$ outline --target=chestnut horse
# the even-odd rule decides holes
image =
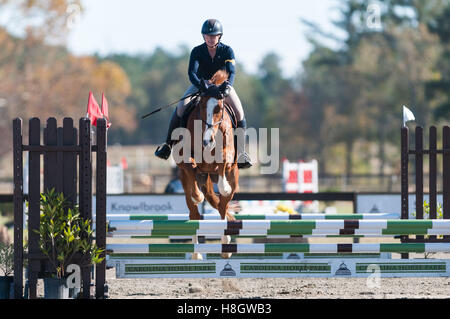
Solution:
[[[189,160],[181,161],[177,164],[180,169],[180,177],[186,197],[186,202],[190,212],[189,220],[199,220],[201,217],[197,206],[206,199],[220,213],[221,219],[236,220],[228,211],[229,203],[238,188],[238,181],[239,175],[235,153],[234,140],[234,132],[231,118],[225,109],[223,100],[207,96],[201,96],[199,103],[189,115],[186,127],[191,132],[191,152]],[[210,82],[218,86],[228,78],[228,74],[224,71],[220,70],[215,73]],[[194,126],[200,127],[201,122],[202,141],[195,141]],[[201,147],[202,160],[197,163],[194,154],[194,146]],[[222,244],[228,244],[231,240],[230,236],[223,235]],[[220,195],[216,195],[213,189],[213,181],[217,184]],[[202,259],[202,255],[198,253],[192,255],[192,259]],[[227,258],[231,257],[231,253],[223,253],[222,257]],[[205,150],[211,155],[209,159],[205,160]],[[195,235],[193,239],[194,244],[198,243],[198,239]],[[219,152],[217,157],[215,152]]]

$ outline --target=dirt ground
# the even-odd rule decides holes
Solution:
[[[219,279],[215,278],[203,279],[115,279],[115,270],[111,269],[107,271],[107,282],[110,299],[144,299],[148,298],[155,299],[161,298],[166,299],[213,299],[268,298],[309,299],[307,298],[324,299],[383,299],[428,298],[436,299],[445,298],[450,298],[450,277],[384,278],[380,279],[379,287],[372,288],[365,278],[261,278]]]
[[[213,278],[200,279],[196,278],[183,279],[167,278],[137,279],[116,279],[115,269],[108,269],[106,275],[106,282],[110,299],[244,299],[258,299],[262,298],[277,299],[416,299],[450,299],[450,277],[419,277],[397,278],[381,278],[378,285],[373,286],[374,282],[363,278],[229,278],[225,279]],[[43,297],[43,282],[38,280],[38,296]],[[95,294],[92,286],[91,295]]]
[[[137,299],[156,298],[181,299],[210,299],[271,298],[305,299],[309,298],[320,299],[359,299],[363,298],[376,299],[433,298],[431,299],[450,298],[450,277],[442,277],[426,278],[422,277],[414,278],[381,278],[379,288],[369,288],[366,278],[261,278],[219,279],[215,278],[199,279],[114,279],[115,275],[114,270],[109,270],[107,274],[107,283],[109,287],[109,299]]]

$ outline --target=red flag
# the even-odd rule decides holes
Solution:
[[[124,170],[126,170],[128,167],[127,161],[125,157],[122,157],[121,161],[121,165]]]
[[[88,116],[91,120],[91,125],[96,126],[98,117],[99,118],[102,118],[103,116],[99,106],[97,102],[94,97],[92,92],[89,92],[89,96],[87,108],[87,112]]]
[[[108,129],[111,125],[111,123],[109,121],[108,108],[109,108],[107,99],[106,98],[103,92],[102,94],[102,108],[101,110],[103,114],[107,121],[107,127]]]

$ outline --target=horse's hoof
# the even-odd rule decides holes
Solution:
[[[231,241],[231,236],[227,235],[223,235],[221,240],[222,244],[229,244]]]
[[[202,254],[198,253],[193,253],[191,259],[194,260],[203,260],[203,258]]]

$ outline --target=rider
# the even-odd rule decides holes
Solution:
[[[241,102],[232,86],[234,81],[235,73],[235,58],[232,48],[220,42],[223,32],[222,24],[217,19],[209,19],[204,22],[201,30],[205,43],[194,48],[191,52],[188,72],[189,78],[192,84],[186,91],[183,96],[184,97],[191,95],[199,91],[213,97],[225,100],[233,109],[237,118],[237,127],[242,128],[245,133],[246,125],[246,121]],[[171,153],[171,149],[173,141],[171,137],[173,130],[181,125],[181,118],[186,108],[187,104],[191,101],[192,97],[188,97],[181,100],[172,115],[169,126],[168,134],[165,143],[155,151],[155,155],[163,159],[168,159]],[[219,86],[207,84],[207,81],[220,69],[225,69],[229,75],[229,79]],[[251,160],[249,156],[245,151],[245,147],[238,147],[238,168],[247,168],[252,166]]]

